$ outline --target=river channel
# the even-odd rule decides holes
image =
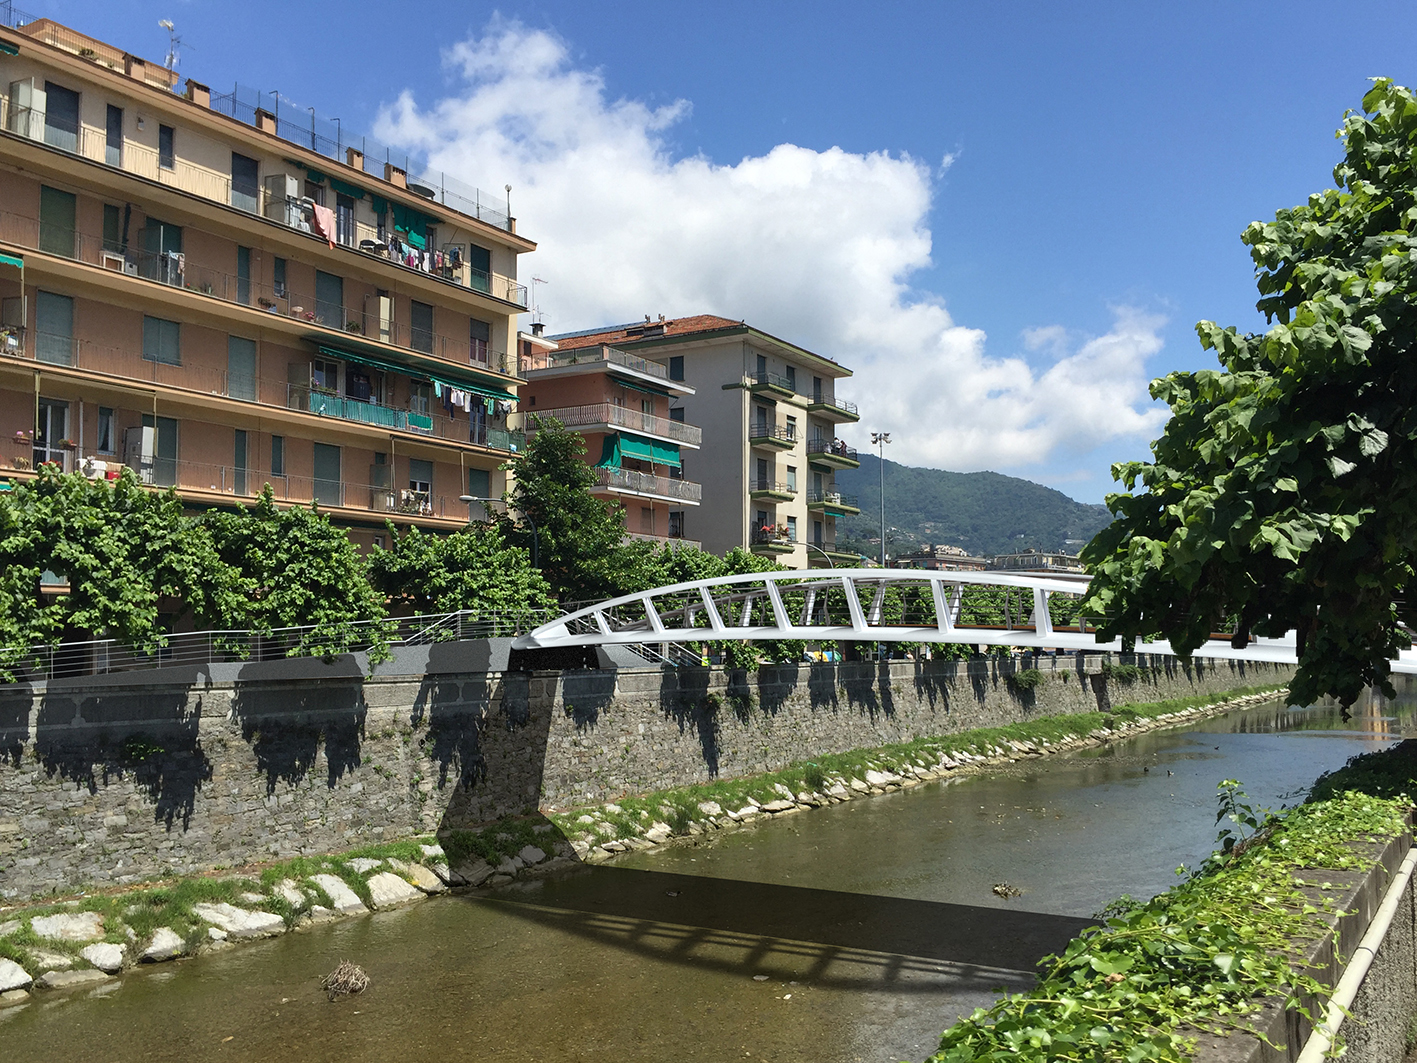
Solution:
[[[1361,703],[1348,723],[1333,708],[1286,709],[1275,703],[1095,749],[1012,764],[996,771],[782,818],[690,846],[677,846],[499,891],[434,899],[414,907],[331,924],[218,954],[133,972],[86,995],[38,994],[30,1005],[0,1012],[0,1058],[7,1063],[81,1058],[99,1063],[164,1063],[197,1059],[314,1061],[468,1059],[491,1063],[609,1060],[618,1063],[742,1060],[865,1063],[922,1059],[934,1049],[940,1029],[1006,987],[1022,987],[1037,956],[1058,947],[1119,893],[1148,897],[1174,883],[1177,865],[1199,863],[1213,841],[1216,783],[1238,777],[1256,805],[1292,804],[1319,774],[1417,729],[1417,700]],[[346,957],[364,966],[373,983],[364,995],[331,1004],[318,989],[319,979]],[[990,890],[1001,881],[1023,893],[1005,900]]]

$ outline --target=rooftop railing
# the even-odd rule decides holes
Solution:
[[[551,369],[590,364],[617,365],[662,380],[668,380],[667,366],[606,345],[588,347],[553,351],[537,351],[529,355],[523,355],[521,361],[522,372]]]
[[[571,428],[605,424],[635,432],[661,436],[689,445],[699,446],[702,440],[702,428],[610,403],[602,403],[534,411],[544,417],[552,417]]]
[[[597,487],[644,495],[650,495],[695,504],[700,502],[703,488],[699,483],[666,477],[624,468],[599,468],[595,470]]]

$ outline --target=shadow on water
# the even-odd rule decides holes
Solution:
[[[488,903],[517,918],[568,933],[602,946],[638,954],[645,959],[728,973],[757,973],[846,989],[890,988],[896,992],[938,992],[944,984],[988,986],[1031,984],[1037,961],[1058,950],[1095,920],[1033,912],[614,867],[597,866],[566,876],[501,890],[474,903]],[[926,981],[913,981],[911,975],[929,975]]]

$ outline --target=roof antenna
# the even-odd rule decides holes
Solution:
[[[165,67],[169,75],[169,83],[174,84],[173,74],[178,61],[178,50],[183,40],[175,34],[174,23],[169,19],[164,19],[159,22],[159,26],[169,32],[169,47],[166,58]]]

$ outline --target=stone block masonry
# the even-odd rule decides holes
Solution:
[[[707,669],[624,669],[504,673],[469,670],[472,655],[449,646],[423,650],[414,667],[397,659],[368,675],[359,656],[183,671],[176,669],[0,688],[0,896],[11,899],[247,864],[483,824],[508,816],[606,802],[627,794],[772,770],[815,756],[1110,705],[1211,694],[1288,681],[1293,668],[1233,662],[1139,661],[1141,674],[1125,685],[1103,673],[1101,658],[1039,660],[1044,681],[1029,689],[1010,678],[1018,666],[1009,661],[852,663],[767,666],[754,673]]]

